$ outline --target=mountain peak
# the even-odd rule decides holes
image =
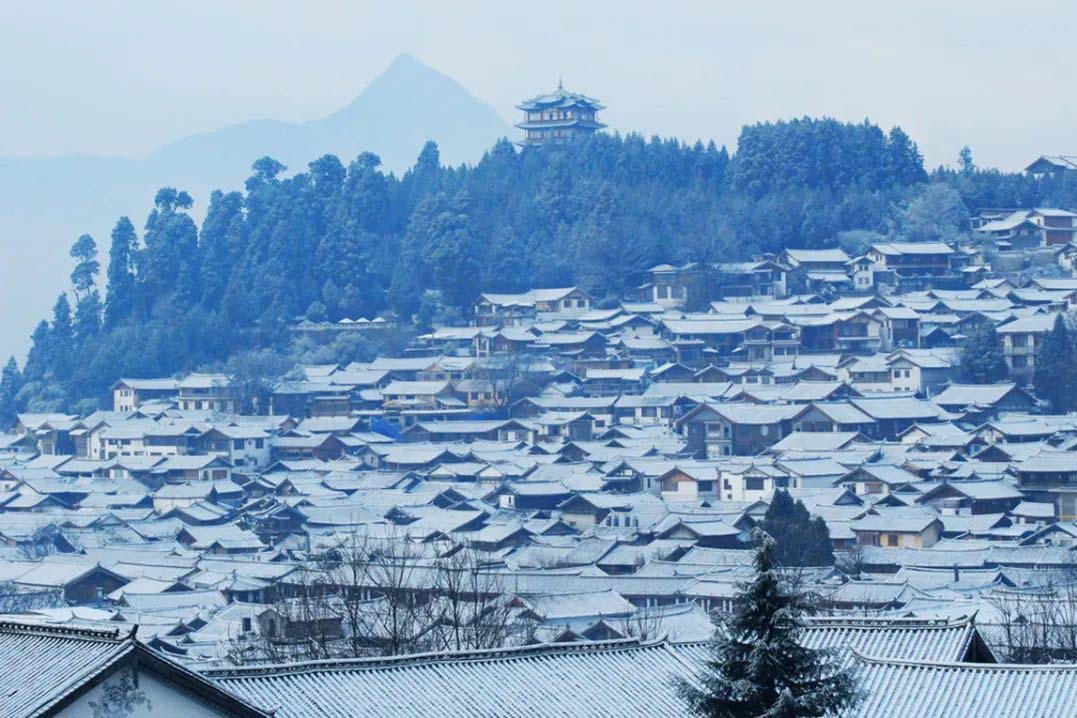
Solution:
[[[407,52],[404,52],[397,55],[390,63],[386,69],[385,73],[398,68],[405,68],[418,66],[429,70],[429,68],[421,62],[413,55]]]
[[[360,127],[368,139],[393,136],[396,141],[375,144],[411,145],[420,148],[428,138],[459,145],[448,151],[452,161],[456,162],[481,156],[481,152],[512,131],[492,106],[480,100],[453,78],[425,64],[409,53],[402,53],[394,58],[384,71],[373,79],[350,103],[320,121],[326,129],[339,136],[351,135]]]
[[[372,92],[377,92],[379,87],[388,85],[398,90],[422,91],[426,87],[435,86],[452,89],[470,96],[469,92],[451,77],[425,64],[410,53],[401,53],[394,58],[385,69],[370,82],[349,106],[353,105]]]

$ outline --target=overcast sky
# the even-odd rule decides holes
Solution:
[[[182,136],[253,118],[311,119],[343,106],[402,51],[451,76],[514,122],[516,101],[554,87],[560,74],[568,87],[601,98],[609,107],[604,119],[617,130],[715,140],[733,146],[743,123],[805,115],[827,115],[854,122],[868,117],[886,128],[900,123],[920,145],[929,166],[952,162],[963,143],[971,145],[977,164],[1017,169],[1040,153],[1077,153],[1073,72],[1077,63],[1077,3],[909,2],[754,2],[588,2],[548,0],[536,3],[394,0],[390,2],[245,1],[127,2],[8,2],[0,5],[0,155],[36,156],[69,153],[139,155]]]

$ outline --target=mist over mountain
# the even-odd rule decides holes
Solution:
[[[71,265],[66,252],[76,237],[88,231],[106,248],[110,230],[119,216],[128,214],[139,230],[157,188],[170,185],[188,191],[195,199],[194,215],[202,216],[211,190],[240,188],[254,160],[268,154],[295,171],[304,170],[310,160],[326,153],[336,154],[346,162],[366,150],[379,155],[385,168],[399,174],[413,163],[426,140],[437,141],[443,161],[452,165],[476,160],[500,138],[513,132],[494,108],[473,96],[460,84],[406,54],[398,57],[348,105],[326,117],[304,122],[285,122],[269,119],[253,120],[181,139],[138,159],[74,155],[51,158],[0,158],[0,220],[5,231],[0,244],[0,305],[8,319],[0,328],[0,355],[24,354],[34,325],[66,286]]]

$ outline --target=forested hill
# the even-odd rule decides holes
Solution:
[[[897,127],[886,134],[875,125],[806,119],[745,127],[732,158],[725,148],[602,134],[576,144],[519,151],[506,140],[495,145],[475,167],[444,167],[432,142],[423,147],[414,166],[400,178],[382,171],[377,156],[366,153],[345,164],[335,156],[319,157],[298,175],[271,158],[257,159],[243,191],[214,192],[201,229],[188,214],[193,199],[179,189],[162,188],[140,229],[127,217],[119,219],[107,243],[84,236],[73,246],[72,291],[58,298],[52,317],[39,323],[22,372],[10,361],[0,382],[0,420],[19,410],[89,410],[104,398],[109,385],[120,376],[160,376],[186,369],[223,365],[237,355],[278,356],[302,360],[347,360],[370,350],[363,346],[321,348],[293,342],[288,327],[303,316],[334,319],[392,313],[424,322],[461,313],[481,290],[504,291],[578,283],[610,303],[642,279],[641,271],[659,262],[733,260],[790,247],[821,247],[868,233],[934,237],[962,230],[968,205],[1030,206],[1072,189],[1016,175],[976,171],[969,160],[962,172],[936,172],[932,189],[915,144]]]

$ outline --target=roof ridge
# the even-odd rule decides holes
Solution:
[[[973,615],[950,618],[933,619],[925,618],[890,618],[854,617],[850,619],[837,616],[806,617],[805,626],[809,627],[813,625],[827,626],[829,625],[862,628],[877,628],[882,629],[889,628],[944,629],[963,628],[973,623]]]
[[[514,659],[538,656],[609,652],[667,646],[670,642],[664,637],[648,641],[635,637],[600,641],[561,643],[541,643],[528,646],[454,651],[439,651],[383,657],[334,659],[204,670],[203,674],[211,678],[265,676],[317,670],[381,670],[423,664]]]
[[[865,655],[858,652],[854,649],[849,649],[855,661],[862,664],[888,665],[905,667],[930,669],[941,668],[957,668],[966,670],[989,671],[1007,671],[1046,672],[1072,672],[1077,673],[1077,664],[1065,663],[1031,664],[1003,663],[982,663],[904,658],[895,658]]]
[[[42,623],[28,621],[24,622],[7,620],[2,620],[0,624],[0,633],[18,633],[27,634],[31,633],[106,641],[121,643],[134,640],[134,636],[137,625],[125,634],[119,628],[111,629],[105,629],[59,624]]]

